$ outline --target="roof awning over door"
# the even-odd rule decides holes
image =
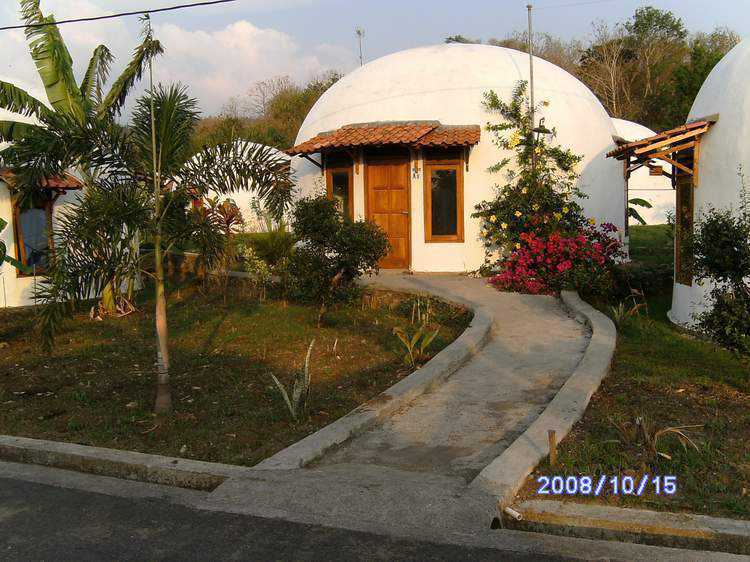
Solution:
[[[322,133],[286,151],[289,155],[299,155],[304,156],[333,150],[367,146],[401,145],[414,148],[437,147],[441,148],[460,147],[468,147],[478,144],[482,132],[479,125],[443,125],[437,121],[403,121],[401,122],[383,122],[351,124],[332,131]]]

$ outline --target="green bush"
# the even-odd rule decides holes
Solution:
[[[282,259],[290,259],[295,241],[293,234],[283,226],[266,232],[254,233],[240,233],[235,236],[235,240],[238,245],[242,245],[250,247],[254,250],[255,254],[270,266],[276,266]]]
[[[388,249],[388,241],[384,232],[376,224],[365,221],[354,221],[339,214],[334,201],[322,196],[299,200],[293,212],[293,229],[300,242],[292,256],[289,271],[298,297],[320,304],[319,325],[325,311],[330,304],[351,295],[355,280],[364,274],[378,271],[378,261],[385,256]]]

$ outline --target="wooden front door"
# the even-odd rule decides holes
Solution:
[[[387,269],[408,269],[410,265],[410,202],[409,191],[410,187],[409,158],[408,152],[403,153],[377,154],[368,155],[365,168],[366,196],[366,217],[381,227],[387,234],[391,247],[386,257],[381,260],[380,267]]]

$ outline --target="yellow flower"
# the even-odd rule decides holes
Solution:
[[[538,146],[534,149],[535,154],[540,155],[541,155],[542,151],[542,148]]]
[[[518,218],[520,218],[522,215],[523,214],[519,211],[517,211],[513,214]]]
[[[501,225],[501,228],[504,230],[508,228],[508,227],[507,223],[503,222]]]
[[[569,208],[567,207],[563,207],[563,210],[562,210],[564,214],[567,214],[569,212]]]
[[[538,211],[540,207],[538,204],[534,204],[532,207],[534,211]]]
[[[528,191],[528,189],[524,187],[521,191],[522,194],[526,194]]]
[[[596,225],[596,219],[594,218],[590,218],[588,222],[589,222],[590,225]]]
[[[493,216],[490,216],[489,220],[491,221],[489,222],[495,223],[497,219],[495,215],[491,215]]]
[[[554,215],[555,219],[559,220],[558,221],[562,219],[562,214],[558,212],[555,212]]]
[[[508,148],[512,149],[519,145],[520,143],[520,135],[517,131],[513,133],[508,141]]]
[[[521,245],[520,243],[516,243],[516,246],[515,244],[516,249],[521,249]]]

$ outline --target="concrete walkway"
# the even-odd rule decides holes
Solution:
[[[420,397],[383,424],[350,441],[339,450],[324,457],[316,466],[327,466],[345,464],[374,465],[416,472],[428,472],[460,477],[469,482],[529,426],[568,378],[582,357],[588,341],[584,327],[565,313],[556,298],[542,296],[530,296],[499,292],[486,285],[486,280],[457,276],[382,274],[370,282],[385,288],[444,296],[449,299],[483,307],[494,319],[492,337],[482,350],[438,388]]]

